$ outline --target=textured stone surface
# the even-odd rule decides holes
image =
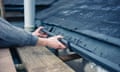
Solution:
[[[74,0],[69,2],[67,1],[61,2],[61,4],[57,3],[59,4],[53,5],[53,7],[49,8],[46,10],[42,12],[37,15],[41,20],[43,19],[45,23],[52,24],[74,30],[74,29],[81,30],[90,30],[107,35],[114,37],[120,38],[120,32],[119,34],[120,30],[119,31],[120,27],[120,1],[118,0],[105,0],[107,1],[101,0]],[[42,15],[41,17],[39,16]]]

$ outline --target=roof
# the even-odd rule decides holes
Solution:
[[[46,14],[44,14],[46,12],[44,11],[44,13],[42,12],[43,15],[40,14],[38,14],[39,17],[37,18],[42,19],[42,18],[39,18],[40,16],[43,17],[43,22],[48,24],[53,24],[54,25],[60,26],[66,28],[66,29],[74,30],[74,31],[81,31],[81,30],[91,30],[99,33],[101,33],[109,36],[120,38],[120,0],[103,1],[105,0],[97,1],[97,0],[92,0],[92,1],[89,1],[89,0],[73,0],[70,3],[67,2],[67,4],[61,5],[55,5],[53,8],[45,10],[47,11]],[[47,13],[48,12],[48,15],[46,16]]]

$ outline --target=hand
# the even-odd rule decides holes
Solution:
[[[55,36],[48,38],[47,42],[47,46],[51,47],[52,48],[59,49],[63,49],[67,47],[61,43],[58,39],[60,39],[64,37],[59,35],[57,36]]]
[[[40,31],[45,27],[39,27],[39,28],[35,30],[32,34],[33,35],[44,38],[48,37],[46,36],[48,35]]]
[[[55,36],[48,38],[39,38],[37,44],[37,45],[46,46],[57,49],[63,49],[67,47],[61,43],[58,39],[63,38],[62,36],[58,35],[59,36]]]

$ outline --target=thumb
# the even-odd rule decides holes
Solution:
[[[56,38],[59,39],[64,37],[60,35],[57,35]]]
[[[45,27],[40,27],[35,31],[39,31]]]

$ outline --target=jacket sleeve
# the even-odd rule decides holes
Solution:
[[[10,24],[6,21],[4,19],[0,18],[0,48],[3,48],[8,47],[6,48],[11,47],[17,47],[28,46],[32,46],[36,45],[38,38],[37,36],[34,36],[30,33],[20,28],[14,26]]]

